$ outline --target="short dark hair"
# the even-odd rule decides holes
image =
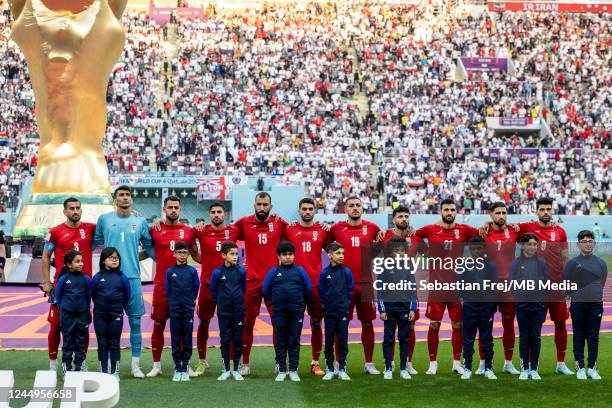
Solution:
[[[589,230],[583,230],[579,232],[577,236],[578,240],[581,240],[588,237],[589,238],[595,239],[595,236],[593,232]]]
[[[72,202],[78,202],[79,204],[81,203],[80,200],[75,197],[70,197],[65,200],[64,199],[63,208],[66,209],[68,208],[68,204]]]
[[[116,198],[119,191],[128,191],[130,194],[131,197],[132,193],[132,188],[126,185],[119,185],[121,186],[117,187],[113,193],[113,198]]]
[[[270,194],[266,192],[259,192],[255,197],[255,201],[258,198],[265,199],[263,198],[268,198],[271,203],[272,201],[272,199]]]
[[[446,198],[440,202],[440,208],[441,210],[444,205],[452,205],[456,207],[456,204],[454,200],[450,198]]]
[[[408,207],[399,205],[401,206],[394,209],[392,213],[392,217],[394,217],[399,213],[406,213],[410,214]]]
[[[536,210],[538,209],[540,205],[553,205],[553,201],[551,198],[547,197],[541,197],[543,198],[539,198],[536,202]]]
[[[174,249],[175,252],[179,250],[189,250],[189,246],[184,241],[180,241],[175,244]]]
[[[223,211],[226,211],[225,206],[221,203],[217,201],[212,203],[209,208],[209,212],[215,207],[219,207],[223,209]]]
[[[534,240],[537,242],[539,242],[539,240],[537,236],[535,234],[531,233],[525,233],[525,234],[521,236],[518,240],[518,243],[526,243],[530,241],[530,240]]]
[[[227,254],[230,250],[235,248],[238,249],[238,245],[235,242],[231,241],[224,241],[221,245],[221,253],[223,254]]]
[[[484,246],[485,242],[485,241],[482,237],[478,236],[473,236],[475,237],[471,237],[468,241],[468,244],[471,246]]]
[[[361,198],[356,195],[350,195],[344,199],[344,205],[346,206],[350,200],[359,200],[361,203]]]
[[[336,252],[337,250],[342,249],[345,247],[341,244],[335,241],[333,242],[331,242],[327,247],[327,252],[330,253]]]
[[[175,195],[172,195],[165,198],[163,203],[165,207],[168,202],[171,201],[175,201],[180,203],[180,199],[179,197]]]
[[[289,241],[285,240],[280,242],[277,248],[277,254],[279,255],[287,253],[295,253],[295,246]]]
[[[501,201],[499,201],[492,203],[489,207],[489,211],[492,212],[497,208],[501,207],[506,208],[507,208],[505,203]]]
[[[408,244],[405,238],[400,237],[396,236],[394,236],[386,243],[385,248],[387,254],[391,254],[399,249],[400,249],[404,252],[406,252],[408,248]]]
[[[304,204],[310,204],[314,206],[315,206],[315,203],[313,199],[308,197],[304,197],[306,198],[301,199],[299,203],[298,208],[302,208],[300,207]]]

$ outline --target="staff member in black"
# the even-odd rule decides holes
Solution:
[[[521,246],[521,256],[512,262],[510,270],[510,282],[515,285],[532,281],[536,285],[533,290],[514,288],[513,293],[516,304],[516,313],[519,330],[519,343],[521,370],[519,380],[526,380],[530,378],[534,380],[540,380],[541,378],[537,370],[541,344],[541,331],[545,316],[544,293],[539,290],[539,282],[544,282],[549,279],[545,262],[537,256],[538,239],[533,233],[526,233],[518,241]]]
[[[580,254],[566,263],[564,274],[565,279],[577,284],[577,290],[569,293],[571,300],[570,310],[573,330],[573,349],[577,372],[577,379],[585,381],[588,377],[594,380],[601,380],[600,376],[596,369],[600,327],[603,314],[603,292],[608,272],[605,261],[593,254],[595,243],[595,237],[593,232],[584,229],[577,235]],[[584,358],[585,339],[588,346],[588,370],[585,371]]]
[[[128,305],[131,294],[131,288],[128,278],[121,271],[121,258],[117,249],[113,247],[106,247],[100,255],[99,272],[93,277],[92,288],[92,296],[94,307],[93,320],[98,346],[98,358],[101,372],[108,373],[109,369],[108,363],[110,357],[110,369],[113,376],[119,381],[120,353],[120,341],[123,325],[124,308]]]

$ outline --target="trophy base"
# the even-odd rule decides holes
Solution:
[[[70,197],[74,197],[81,201],[82,207],[82,214],[81,221],[95,223],[101,214],[113,211],[112,199],[110,195],[76,194],[32,194],[20,213],[13,232],[14,237],[23,237],[27,236],[38,237],[43,237],[47,234],[48,230],[57,225],[65,222],[66,218],[63,213],[63,204],[64,200]]]

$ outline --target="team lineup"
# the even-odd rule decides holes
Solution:
[[[180,223],[180,198],[171,195],[164,200],[164,220],[149,227],[144,218],[133,215],[131,188],[120,185],[113,194],[116,211],[101,216],[96,224],[81,222],[81,203],[72,197],[63,203],[66,222],[50,229],[43,255],[43,291],[50,297],[48,347],[50,370],[58,370],[58,348],[62,337],[62,371],[88,370],[84,363],[89,341],[88,325],[93,322],[97,340],[100,370],[119,378],[119,342],[125,313],[130,328],[131,374],[135,379],[162,375],[161,361],[165,328],[169,319],[174,367],[173,381],[185,381],[206,373],[209,325],[216,312],[219,324],[223,371],[218,380],[242,380],[251,373],[250,361],[254,326],[263,301],[272,319],[277,379],[299,381],[298,367],[304,311],[310,316],[312,353],[310,372],[325,379],[351,380],[345,369],[348,351],[348,325],[356,310],[361,327],[365,374],[381,375],[373,362],[375,339],[373,322],[378,314],[384,323],[383,353],[385,362],[383,378],[393,378],[395,341],[399,343],[400,378],[409,379],[418,373],[412,364],[415,342],[414,322],[421,316],[416,297],[391,300],[374,293],[369,259],[364,258],[364,248],[381,242],[397,253],[456,259],[463,257],[466,247],[474,259],[486,252],[487,260],[482,270],[465,270],[464,279],[499,282],[510,279],[560,282],[569,275],[578,280],[588,274],[599,301],[548,302],[530,299],[489,302],[473,301],[465,294],[460,300],[445,290],[430,291],[425,312],[430,322],[427,337],[429,364],[426,375],[436,376],[440,327],[446,308],[452,325],[452,370],[465,380],[471,379],[474,344],[478,333],[480,363],[474,373],[493,380],[493,316],[499,311],[503,328],[504,372],[519,378],[539,380],[540,331],[548,313],[555,326],[556,372],[563,375],[575,374],[566,366],[567,320],[572,315],[574,361],[577,379],[600,379],[596,366],[599,330],[603,313],[602,294],[607,274],[606,263],[593,254],[594,234],[584,230],[577,236],[581,254],[570,260],[565,230],[552,222],[552,200],[543,197],[536,204],[537,221],[509,225],[505,203],[494,203],[489,210],[491,220],[479,229],[455,222],[457,207],[451,198],[439,203],[441,221],[415,230],[410,226],[408,209],[400,206],[393,210],[393,228],[385,231],[363,218],[363,207],[359,197],[347,197],[344,207],[348,220],[329,226],[314,221],[315,203],[311,198],[301,199],[298,209],[300,221],[290,224],[272,212],[271,195],[261,191],[255,197],[254,214],[227,225],[225,206],[216,202],[209,208],[209,224],[199,223],[194,228]],[[145,375],[140,366],[142,339],[140,325],[144,310],[139,261],[149,257],[155,261],[151,318],[154,322],[151,340],[153,368]],[[430,280],[452,283],[457,277],[434,265],[428,270]],[[195,315],[199,320],[196,343],[198,359],[195,369],[190,366]],[[512,361],[516,341],[515,317],[519,328],[520,366],[517,370]],[[99,246],[103,247],[98,272],[93,276],[92,253]],[[244,241],[245,265],[239,263],[237,241]],[[50,270],[52,255],[55,259],[56,273],[52,283]],[[188,263],[188,257],[201,264],[201,273]],[[322,253],[328,254],[330,265],[323,268]],[[588,344],[588,361],[585,366],[584,345]],[[324,367],[319,364],[325,343]],[[520,247],[520,258],[515,258],[515,245]]]

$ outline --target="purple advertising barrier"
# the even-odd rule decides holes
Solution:
[[[506,72],[508,69],[508,60],[509,59],[505,58],[465,57],[461,57],[461,61],[467,72],[473,71],[492,72]]]
[[[501,117],[499,120],[499,124],[502,126],[526,126],[532,123],[532,122],[531,118],[527,117]]]
[[[151,2],[149,9],[149,18],[155,21],[157,24],[164,25],[168,23],[173,12],[175,13],[177,19],[186,19],[191,20],[200,19],[204,19],[205,15],[203,8],[187,7],[155,7]]]
[[[556,153],[556,152],[560,150],[559,148],[546,148],[542,149],[538,148],[519,148],[515,149],[504,149],[508,154],[508,156],[512,156],[516,154],[520,155],[529,156],[533,156],[538,155],[541,150],[544,150],[547,154],[549,158],[554,158]],[[494,158],[500,156],[500,151],[503,149],[497,148],[489,148],[489,156]],[[580,157],[581,153],[581,149],[573,149],[575,155]]]

